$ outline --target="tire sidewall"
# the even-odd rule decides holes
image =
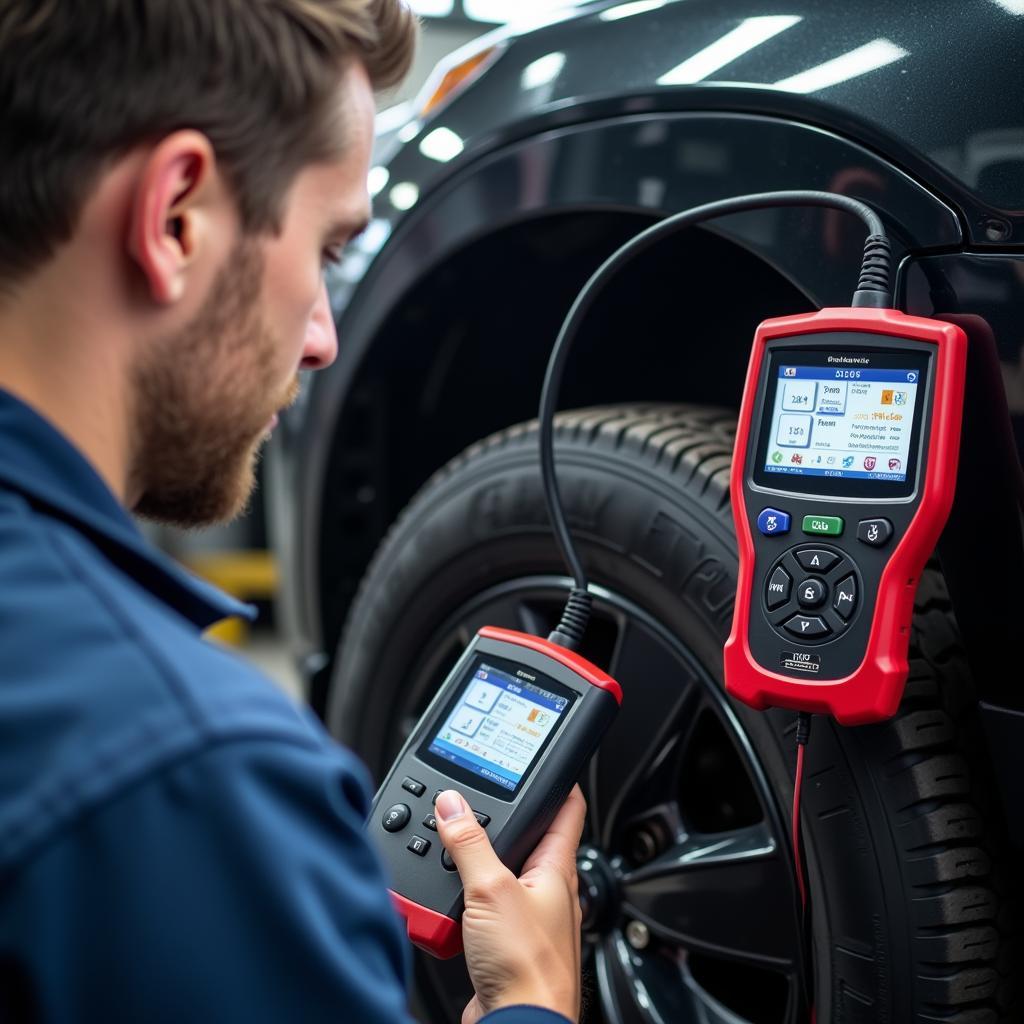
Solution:
[[[408,670],[454,610],[495,584],[534,575],[564,574],[551,534],[537,468],[535,441],[514,435],[500,443],[475,447],[426,487],[395,526],[366,577],[346,626],[329,695],[328,724],[336,736],[363,756],[379,779]],[[556,448],[560,488],[573,531],[592,581],[643,607],[685,645],[721,688],[722,646],[730,629],[737,574],[736,549],[727,502],[709,499],[704,479],[681,484],[661,467],[630,452],[598,449],[583,438],[561,437]],[[874,1003],[871,1020],[910,1021],[909,997],[899,995],[899,979],[911,971],[909,929],[896,849],[877,785],[865,760],[872,752],[855,730],[841,730],[819,721],[808,753],[805,833],[814,906],[816,977],[820,1021],[828,1021],[834,979],[844,971],[836,962],[836,947],[859,951],[859,983]],[[761,713],[729,701],[776,799],[775,814],[788,825],[794,761],[793,714]],[[621,680],[628,701],[629,680]]]

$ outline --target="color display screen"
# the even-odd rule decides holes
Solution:
[[[558,726],[575,697],[539,673],[496,664],[496,659],[481,659],[448,711],[427,749],[428,754],[510,793],[514,792]]]
[[[764,471],[772,473],[885,481],[906,481],[912,433],[921,373],[915,368],[862,368],[807,366],[785,364],[778,366],[778,379]]]
[[[835,341],[835,348],[788,348],[782,345],[768,351],[760,422],[751,468],[753,483],[775,491],[848,498],[895,499],[910,497],[917,488],[922,436],[930,394],[931,351],[912,348],[907,340],[892,338],[907,348],[855,349],[852,344],[863,337],[853,333],[838,332],[820,336],[822,342]]]

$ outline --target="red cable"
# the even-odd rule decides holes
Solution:
[[[810,717],[801,713],[797,736],[797,751],[794,781],[792,816],[792,843],[796,880],[801,903],[801,921],[803,929],[807,911],[808,895],[802,855],[802,838],[800,824],[800,809],[804,767],[804,759],[806,743],[809,738]],[[809,1010],[809,1024],[816,1024],[816,1008],[812,1001]]]
[[[805,912],[807,904],[807,896],[801,851],[802,851],[800,823],[800,800],[803,774],[805,745],[801,744],[797,746],[797,753],[794,785],[792,819],[792,843],[794,856],[796,879],[801,902],[801,907]]]

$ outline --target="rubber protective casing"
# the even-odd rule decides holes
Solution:
[[[462,931],[460,922],[411,900],[389,889],[393,904],[398,913],[405,919],[407,934],[413,944],[431,953],[439,959],[448,959],[457,955],[463,951]]]
[[[549,753],[544,761],[554,764],[565,762],[572,777],[554,779],[543,790],[534,784],[527,804],[525,792],[509,808],[522,805],[527,813],[519,839],[502,834],[491,837],[495,851],[510,868],[516,871],[547,828],[603,734],[614,718],[622,699],[622,691],[618,682],[578,654],[542,638],[516,631],[493,627],[483,627],[439,692],[438,701],[458,676],[468,654],[477,649],[481,640],[502,645],[501,655],[515,659],[517,650],[533,652],[571,672],[581,690],[588,691],[587,684],[600,694],[587,701],[588,710],[578,721],[590,723],[585,733],[572,741],[561,740],[567,756],[556,759]],[[406,922],[408,936],[414,944],[439,958],[445,959],[456,955],[463,950],[461,920],[390,889],[393,904]],[[405,755],[416,748],[425,721],[432,717],[433,704],[418,724],[377,795],[371,818],[371,828],[381,800],[399,765],[409,765]],[[462,789],[466,798],[474,799],[462,784],[448,780],[444,788]],[[438,774],[421,764],[414,771],[434,777]],[[582,701],[574,714],[583,715]],[[543,663],[535,664],[530,665],[544,672]],[[404,847],[404,836],[398,846]],[[484,799],[476,793],[476,801]]]
[[[909,670],[907,655],[914,598],[918,579],[937,542],[953,505],[959,452],[968,342],[962,329],[952,324],[908,315],[892,309],[828,308],[812,313],[763,321],[755,333],[737,431],[731,479],[731,498],[739,550],[739,576],[732,629],[723,653],[726,692],[760,711],[771,706],[832,715],[845,726],[884,720],[896,712]],[[921,503],[883,571],[865,655],[856,671],[840,679],[805,680],[786,677],[759,664],[752,655],[748,634],[755,578],[755,550],[745,502],[752,423],[768,341],[837,331],[887,335],[935,345],[932,427],[927,443],[927,458],[918,487]]]

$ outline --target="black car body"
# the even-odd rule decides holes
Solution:
[[[535,413],[540,371],[567,301],[599,258],[641,226],[669,212],[733,194],[799,187],[841,190],[875,203],[895,234],[903,294],[917,280],[912,264],[927,255],[943,257],[967,307],[987,315],[998,333],[1012,411],[1024,414],[1021,342],[1013,322],[1024,227],[1024,112],[1021,107],[1023,21],[993,1],[792,5],[803,20],[692,86],[659,86],[656,79],[744,20],[776,10],[767,4],[678,0],[610,22],[600,19],[611,3],[533,33],[508,37],[493,68],[413,134],[388,161],[389,185],[409,183],[420,197],[411,209],[397,210],[381,193],[369,239],[333,277],[333,300],[342,341],[338,363],[310,380],[301,408],[290,415],[272,457],[270,500],[277,544],[289,569],[285,599],[292,648],[309,674],[317,674],[332,657],[346,605],[388,524],[430,474],[473,439]],[[822,210],[735,217],[717,231],[800,289],[802,307],[845,304],[859,256],[856,231]],[[880,38],[891,40],[908,53],[884,67],[807,95],[766,87]],[[590,251],[557,282],[514,251],[517,233],[546,230],[545,244],[557,244],[559,224],[591,219]],[[644,396],[738,403],[749,331],[732,339],[720,373],[700,355],[712,392],[678,381],[667,389],[655,370]],[[498,412],[439,400],[446,389],[458,396],[467,358],[473,359],[484,388],[513,364],[529,363],[531,370]],[[707,294],[677,290],[660,332],[679,347],[714,319]],[[739,275],[724,282],[713,300],[750,308],[751,322],[794,306],[788,295],[768,303]],[[464,152],[447,164],[422,155],[418,143],[441,125],[465,140]],[[546,54],[568,54],[556,79],[524,91],[523,71]],[[507,305],[539,307],[531,335],[508,338]],[[577,381],[563,404],[600,399],[609,388]],[[437,400],[406,403],[410,383],[420,383],[425,369]],[[473,285],[453,274],[458,260],[475,264]],[[907,310],[927,313],[927,300],[914,294]],[[464,323],[465,340],[450,337],[456,317]]]
[[[475,79],[426,117],[412,119],[380,150],[374,223],[329,279],[342,347],[337,364],[308,381],[302,403],[288,414],[270,453],[266,487],[275,546],[287,571],[282,613],[316,708],[325,708],[342,627],[374,552],[404,506],[441,466],[478,439],[535,415],[544,364],[562,319],[579,288],[602,259],[638,230],[668,213],[727,196],[781,189],[824,189],[865,199],[881,214],[893,239],[900,307],[924,315],[952,307],[983,317],[994,334],[1008,410],[976,410],[964,454],[979,485],[997,476],[1006,508],[962,510],[959,536],[972,551],[953,594],[994,742],[991,754],[1011,765],[1023,707],[1004,642],[1021,609],[1021,546],[1015,487],[1019,465],[992,438],[1010,422],[1019,447],[1024,438],[1024,335],[1016,320],[1024,298],[1024,5],[1016,0],[867,0],[846,4],[799,0],[782,8],[759,0],[640,0],[596,3],[528,32],[500,31],[474,47],[489,53]],[[568,373],[563,408],[624,401],[675,402],[738,408],[753,327],[765,317],[848,303],[861,257],[862,229],[834,211],[800,209],[735,215],[660,249],[621,275]]]

